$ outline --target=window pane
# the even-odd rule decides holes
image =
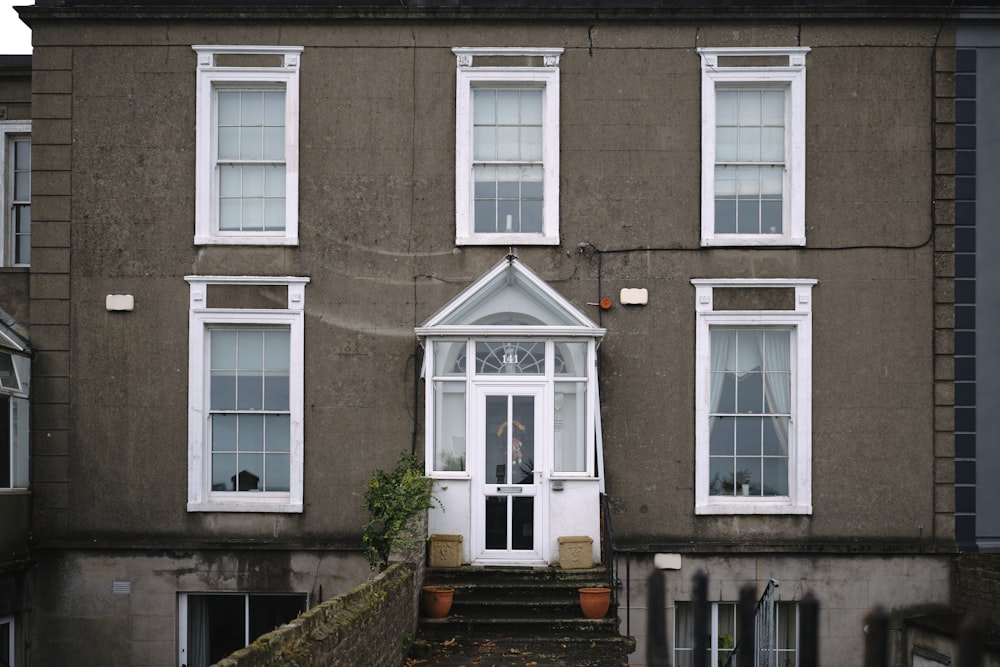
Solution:
[[[437,382],[435,386],[435,436],[434,469],[440,471],[466,471],[466,395],[464,382]]]
[[[475,160],[494,160],[498,159],[497,150],[497,132],[495,126],[490,125],[483,127],[475,127],[473,141],[473,156]]]
[[[215,410],[231,410],[236,408],[236,378],[235,371],[229,371],[212,371],[211,376],[210,405],[210,409]]]
[[[758,127],[740,127],[739,132],[738,161],[759,161],[761,158],[761,129]]]
[[[265,457],[265,465],[263,490],[271,492],[286,492],[290,490],[290,458],[288,454],[267,454]]]
[[[14,261],[18,264],[26,264],[30,262],[30,240],[31,218],[31,209],[30,205],[17,205],[15,208],[15,246],[14,250],[15,254]]]
[[[734,480],[735,476],[733,457],[721,457],[711,456],[709,463],[709,493],[712,495],[734,495],[735,484]]]
[[[716,117],[718,126],[737,126],[737,104],[738,92],[734,90],[719,90],[716,96]]]
[[[788,458],[772,458],[768,457],[763,459],[763,488],[762,495],[767,496],[788,496]]]
[[[732,417],[710,417],[710,455],[724,455],[733,456],[735,449],[735,429],[736,419]]]
[[[480,233],[493,233],[498,231],[497,224],[497,219],[496,200],[477,200],[475,203],[475,232]]]
[[[218,110],[218,124],[220,127],[225,126],[238,126],[240,119],[240,92],[236,91],[219,91],[217,96]]]
[[[492,89],[477,89],[473,91],[473,119],[474,125],[496,125],[496,120],[495,106],[496,104],[496,91]]]
[[[770,168],[745,165],[736,167],[738,177],[734,177],[721,168],[725,162],[754,162],[783,164],[785,157],[785,145],[786,137],[784,123],[786,90],[780,89],[717,90],[716,131],[716,172],[715,183],[716,205],[714,225],[716,233],[766,234],[779,234],[783,232],[783,167]],[[729,201],[734,195],[738,197],[737,203]]]
[[[512,232],[516,233],[521,231],[520,224],[520,209],[518,201],[505,200],[497,201],[497,222],[499,226],[498,232]]]
[[[736,495],[749,496],[757,496],[761,495],[761,465],[762,459],[758,457],[736,457],[735,461],[736,471]]]
[[[503,199],[518,199],[520,196],[520,168],[512,166],[502,166],[497,168],[497,197]]]
[[[224,199],[220,201],[220,215],[219,226],[221,231],[231,231],[240,229],[240,219],[242,207],[240,199]]]
[[[249,126],[258,126],[262,125],[263,117],[263,93],[258,91],[243,91],[241,94],[241,113],[240,122],[244,127]]]
[[[238,469],[236,480],[230,480],[231,484],[236,484],[236,491],[258,491],[262,490],[264,477],[263,460],[263,454],[256,453],[250,454],[239,453],[237,465]]]
[[[495,198],[497,193],[496,182],[497,174],[495,166],[476,166],[474,169],[474,176],[475,198]]]
[[[543,99],[543,90],[525,90],[521,91],[521,123],[525,125],[536,125],[540,127],[542,125]]]
[[[750,413],[759,413],[763,412],[764,394],[764,380],[763,373],[757,371],[747,372],[741,376],[736,384],[737,400],[736,412],[743,414]]]
[[[713,406],[711,406],[711,412],[716,413],[731,414],[736,412],[736,398],[737,376],[733,373],[712,373],[711,376]]]
[[[464,375],[466,367],[466,341],[434,341],[433,345],[434,357],[434,376],[451,375]]]
[[[788,452],[788,444],[789,423],[790,421],[788,417],[769,417],[764,419],[763,426],[763,451],[764,455],[773,456],[787,456]]]
[[[238,127],[220,127],[218,131],[218,157],[223,160],[238,159],[240,156],[240,147],[239,142],[240,132]]]
[[[257,125],[252,127],[242,127],[240,130],[240,158],[247,160],[260,160],[263,156],[263,129]]]
[[[520,132],[518,127],[507,127],[499,126],[496,131],[497,139],[497,159],[504,161],[512,161],[521,159],[520,148]]]
[[[521,226],[520,231],[523,233],[541,233],[543,229],[542,220],[542,215],[543,209],[541,201],[523,201],[521,207]]]
[[[783,128],[765,128],[760,132],[761,148],[761,153],[760,160],[767,162],[781,162],[784,158],[784,139],[785,137]]]
[[[588,343],[566,342],[559,342],[555,344],[555,374],[558,376],[587,376],[586,364]]]
[[[269,160],[283,160],[285,148],[285,131],[283,127],[265,127],[263,130],[262,142],[263,140],[263,158]]]
[[[278,627],[293,620],[305,610],[306,599],[305,595],[296,594],[280,595],[259,595],[249,595],[249,635],[246,639],[248,643]]]
[[[263,368],[270,370],[288,370],[290,366],[290,332],[287,330],[272,330],[263,332],[263,347],[264,351],[263,362]]]
[[[265,442],[265,450],[268,452],[286,452],[290,451],[290,415],[266,415],[264,418],[265,430],[264,434]]]
[[[262,197],[264,190],[263,182],[264,180],[264,168],[260,165],[247,165],[242,168],[242,195],[245,197]]]
[[[524,127],[521,131],[521,153],[520,158],[524,160],[539,161],[542,159],[543,152],[542,141],[542,128],[540,127]]]
[[[237,448],[237,415],[232,415],[217,414],[211,416],[212,434],[212,452],[235,452]]]
[[[759,455],[761,451],[762,418],[758,417],[739,417],[735,419],[736,423],[736,453],[740,455]]]
[[[586,449],[586,382],[556,382],[555,387],[555,396],[554,469],[560,472],[583,472],[587,470]]]
[[[237,454],[224,454],[212,453],[212,491],[232,491],[236,490],[232,480],[235,478],[237,466]]]
[[[14,176],[14,189],[13,198],[16,200],[20,200],[25,201],[30,200],[30,171],[17,171]]]
[[[726,200],[717,199],[715,205],[715,232],[721,234],[732,233],[736,233],[737,229],[736,223],[737,211],[736,199]]]
[[[251,369],[258,370],[263,368],[263,345],[264,331],[245,330],[237,332],[238,340],[237,368],[242,369]]]
[[[510,126],[519,124],[519,90],[502,89],[497,90],[496,105],[496,118],[497,125],[504,126],[502,125]]]
[[[264,202],[264,227],[266,231],[272,231],[283,230],[285,226],[284,222],[285,218],[285,201],[282,199],[266,199]]]
[[[761,122],[761,91],[757,90],[740,90],[738,104],[738,122],[740,126],[760,126]]]
[[[721,162],[726,161],[733,161],[737,160],[738,132],[736,127],[718,127],[716,133],[716,160]]]
[[[762,124],[766,126],[784,127],[785,103],[785,90],[764,90],[762,96]]]
[[[783,168],[761,168],[759,172],[760,176],[760,191],[762,195],[780,198],[783,190]]]
[[[259,231],[263,230],[263,210],[264,200],[261,198],[249,198],[243,200],[242,209],[243,207],[243,229],[249,231]]]
[[[245,628],[244,595],[188,595],[188,658],[190,666],[214,664],[247,644]]]
[[[746,234],[754,234],[760,232],[760,203],[758,198],[741,198],[737,204],[737,233]]]
[[[242,193],[242,167],[238,165],[220,165],[219,171],[220,177],[220,195],[223,197],[239,197]]]
[[[761,226],[761,232],[771,234],[778,234],[782,233],[782,201],[768,201],[766,200],[761,202],[760,214]]]
[[[273,371],[264,373],[264,410],[280,411],[289,409],[289,376],[288,371]]]
[[[238,450],[241,452],[258,452],[263,450],[264,438],[264,415],[256,415],[242,414],[238,416]]]
[[[263,124],[266,126],[283,128],[285,124],[285,95],[284,91],[268,91],[263,94],[264,110]]]

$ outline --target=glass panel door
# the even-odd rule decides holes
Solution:
[[[546,432],[542,425],[543,417],[541,409],[542,389],[537,385],[525,387],[479,387],[479,417],[477,447],[479,456],[478,475],[480,531],[477,542],[480,558],[510,560],[536,560],[540,558],[540,543],[546,533],[540,524],[542,499],[538,497],[542,486],[541,482],[545,447],[538,439]]]

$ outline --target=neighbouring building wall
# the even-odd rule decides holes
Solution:
[[[993,286],[1000,280],[1000,270],[992,259],[1000,245],[1000,234],[996,223],[1000,195],[992,185],[1000,173],[1000,125],[995,121],[1000,113],[1000,92],[993,83],[1000,72],[1000,30],[990,23],[972,20],[960,29],[957,38],[956,95],[956,224],[955,353],[956,501],[957,539],[964,549],[1000,552],[1000,488],[988,482],[1000,473],[1000,446],[994,434],[1000,431],[1000,414],[980,407],[995,405],[1000,398],[1000,384],[994,371],[1000,366],[1000,354],[992,343],[1000,333],[1000,300]]]

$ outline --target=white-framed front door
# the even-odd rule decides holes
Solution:
[[[549,466],[551,421],[547,405],[546,382],[474,382],[469,470],[472,478],[472,558],[477,563],[538,564],[547,563],[548,535],[547,516],[548,496],[547,471]]]

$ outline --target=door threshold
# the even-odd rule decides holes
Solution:
[[[474,560],[469,564],[474,567],[505,567],[503,568],[519,567],[527,569],[532,569],[547,568],[551,566],[548,562],[540,560],[536,561],[497,560],[491,559],[489,560]]]

